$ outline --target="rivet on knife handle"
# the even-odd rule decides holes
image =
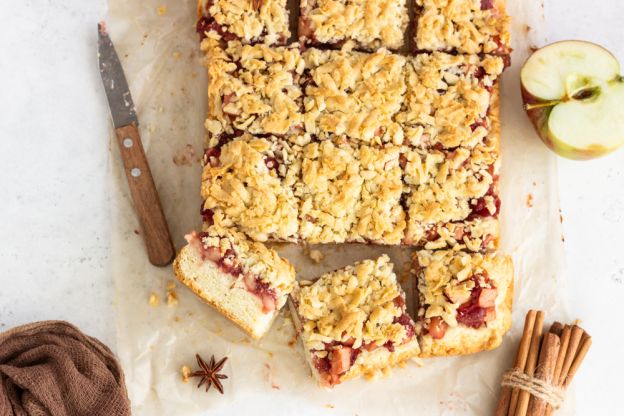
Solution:
[[[175,256],[175,252],[158,194],[144,151],[137,127],[133,124],[114,129],[116,134],[128,182],[135,208],[142,228],[150,262],[156,266],[164,266],[169,264]]]

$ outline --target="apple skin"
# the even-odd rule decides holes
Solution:
[[[585,149],[578,149],[560,141],[550,132],[548,125],[549,116],[555,105],[530,108],[526,106],[543,104],[546,102],[530,94],[521,83],[521,92],[525,110],[539,137],[549,148],[557,154],[563,157],[574,160],[589,160],[604,156],[616,150],[620,147],[608,148],[599,144],[595,144]]]

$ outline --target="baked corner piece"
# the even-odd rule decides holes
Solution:
[[[511,18],[505,13],[505,0],[463,0],[459,1],[439,0],[416,0],[415,39],[415,46],[418,51],[450,51],[468,54],[489,54],[503,56],[508,66],[511,51],[509,26]]]
[[[224,42],[236,40],[246,44],[261,42],[268,44],[285,44],[290,36],[289,25],[289,16],[287,6],[287,0],[198,0],[198,15],[197,30],[201,39],[210,38]]]
[[[513,294],[513,266],[510,256],[491,254],[474,254],[448,250],[446,251],[419,251],[414,254],[413,265],[416,276],[419,295],[419,306],[416,326],[422,351],[421,357],[457,355],[469,354],[496,348],[501,344],[503,335],[510,329]]]
[[[332,387],[344,381],[363,375],[371,375],[417,356],[420,350],[415,333],[414,323],[406,311],[404,292],[399,285],[388,256],[384,255],[375,260],[366,260],[336,271],[324,274],[316,281],[310,285],[298,287],[292,293],[289,302],[294,322],[302,342],[306,359],[316,380],[322,387]]]
[[[226,48],[213,39],[207,39],[202,42],[202,49],[206,55],[205,63],[208,68],[208,112],[205,126],[210,137],[239,134],[243,132],[259,135],[265,134],[284,135],[302,131],[303,125],[303,99],[299,81],[305,66],[298,44],[274,47],[263,44],[246,45],[238,41],[228,42]]]
[[[357,48],[370,51],[382,47],[394,50],[401,48],[404,42],[404,36],[408,23],[408,12],[405,0],[301,0],[300,4],[299,37],[307,44],[315,46],[324,45],[328,46],[339,47],[347,41],[354,41]]]
[[[174,262],[174,270],[177,278],[203,300],[248,333],[254,338],[260,338],[267,332],[279,311],[284,305],[295,282],[295,270],[287,261],[279,257],[275,251],[267,248],[264,244],[251,241],[241,234],[233,231],[211,227],[208,231],[186,235],[188,243],[180,252]]]

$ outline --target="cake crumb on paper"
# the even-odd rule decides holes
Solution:
[[[157,7],[157,14],[160,16],[164,16],[167,12],[167,6],[165,5],[159,5],[161,6]]]
[[[533,196],[530,192],[527,196],[526,203],[527,207],[532,208],[533,206]]]
[[[160,300],[157,294],[155,293],[151,293],[149,297],[149,298],[148,302],[150,306],[155,307],[159,305],[160,301]]]
[[[324,407],[329,409],[333,409],[336,407],[333,405],[328,403],[327,405],[326,403]]]
[[[309,251],[309,258],[318,264],[322,261],[324,257],[323,253],[319,250],[315,249]]]
[[[192,372],[190,367],[186,365],[183,365],[181,368],[181,372],[182,380],[184,383],[188,383],[189,381],[189,377],[191,373]]]

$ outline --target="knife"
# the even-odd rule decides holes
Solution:
[[[100,72],[110,109],[113,123],[131,194],[139,221],[142,229],[149,260],[154,266],[166,266],[172,261],[175,255],[175,251],[159,198],[142,144],[138,129],[138,120],[135,108],[127,82],[119,59],[106,28],[106,23],[98,23],[98,55]]]

